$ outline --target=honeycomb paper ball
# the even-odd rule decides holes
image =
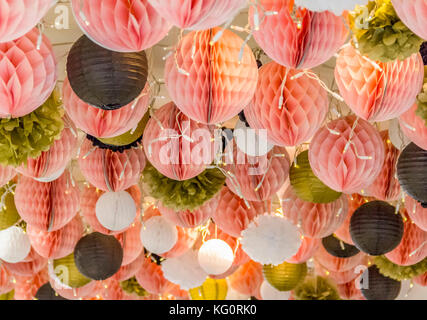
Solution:
[[[207,274],[218,275],[223,273],[227,271],[231,266],[233,264],[234,256],[232,249],[225,241],[217,239],[213,239],[205,242],[201,247],[198,252],[198,259],[199,263],[202,268]]]
[[[407,137],[411,141],[421,148],[427,151],[427,127],[425,121],[420,117],[416,113],[418,106],[416,103],[410,109],[399,117],[400,128],[401,128],[403,135]]]
[[[139,256],[144,250],[143,244],[141,242],[140,236],[142,225],[139,220],[135,220],[135,222],[129,227],[124,231],[118,234],[113,235],[119,242],[123,249],[123,257],[122,261],[121,266],[124,266],[132,262],[139,257]]]
[[[229,284],[229,288],[236,291],[242,295],[253,296],[257,296],[263,281],[264,281],[263,272],[263,266],[251,260],[241,266],[228,278]]]
[[[424,14],[427,9],[427,3],[423,0],[416,0],[409,2],[402,0],[392,0],[392,3],[400,19],[415,33],[423,39],[427,39],[426,24],[424,18],[425,18]]]
[[[267,134],[266,130],[256,130],[251,128],[243,121],[239,120],[236,124],[233,133],[235,143],[240,151],[246,154],[251,157],[255,157],[262,156],[270,152],[274,148],[274,144],[270,143],[267,138]]]
[[[145,289],[152,294],[161,294],[165,293],[168,288],[170,288],[171,284],[164,276],[161,266],[157,264],[150,259],[145,257],[140,267],[135,276],[139,284]]]
[[[410,218],[418,227],[427,232],[427,208],[423,208],[419,202],[408,196],[406,196],[405,199],[405,207],[408,214]]]
[[[293,264],[284,262],[279,265],[275,266],[269,265],[263,265],[263,271],[264,277],[268,283],[276,289],[280,291],[288,291],[292,290],[296,287],[303,281],[307,274],[307,266],[305,263],[299,264]]]
[[[300,264],[305,262],[312,258],[315,253],[321,244],[321,240],[319,239],[310,238],[306,237],[303,237],[301,245],[298,251],[294,256],[287,260],[285,261],[289,263]]]
[[[0,186],[2,187],[5,185],[15,177],[17,173],[15,170],[15,168],[11,166],[4,166],[0,165]]]
[[[156,216],[147,220],[141,230],[141,240],[145,248],[149,251],[156,254],[161,254],[169,251],[174,247],[178,240],[178,232],[176,227],[166,219],[160,216]]]
[[[3,262],[8,271],[15,275],[26,277],[30,277],[35,275],[45,268],[47,264],[47,259],[41,256],[33,249],[31,249],[30,252],[25,259],[17,263],[13,263]]]
[[[30,252],[31,248],[31,244],[28,236],[21,227],[13,226],[0,232],[0,259],[6,262],[13,263],[17,263],[23,261],[27,256]]]
[[[362,252],[359,253],[351,257],[347,258],[342,258],[336,257],[330,254],[323,246],[319,246],[319,250],[315,253],[314,258],[318,263],[329,271],[334,272],[343,272],[351,270],[360,265],[364,265],[365,263],[366,255]]]
[[[119,281],[124,281],[129,279],[135,276],[138,271],[141,267],[145,258],[144,252],[140,252],[142,253],[133,261],[125,265],[122,262],[122,265],[119,270],[113,277],[115,279]]]

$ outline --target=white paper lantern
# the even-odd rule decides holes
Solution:
[[[96,216],[101,225],[107,229],[113,231],[119,231],[127,229],[135,219],[137,214],[135,201],[129,193],[125,191],[121,191],[117,192],[107,192],[101,195],[97,201],[96,206]]]
[[[366,5],[369,0],[295,0],[295,5],[303,7],[308,9],[308,10],[317,12],[328,11],[332,12],[338,16],[342,14],[345,10],[349,11],[354,10],[356,5]]]
[[[66,167],[62,168],[64,169],[59,170],[59,171],[52,174],[51,176],[38,178],[34,178],[34,180],[41,182],[45,182],[46,183],[54,181],[58,179],[64,172]]]
[[[185,254],[175,258],[170,258],[165,260],[162,264],[162,269],[165,278],[171,282],[181,286],[181,288],[185,290],[189,290],[198,287],[202,285],[208,276],[199,264],[197,252],[193,250],[188,250]]]
[[[408,138],[407,138],[401,129],[398,119],[394,119],[389,121],[389,136],[390,140],[395,147],[400,150],[402,150],[412,141]]]
[[[274,144],[269,143],[267,139],[267,130],[257,130],[247,127],[245,123],[239,120],[235,126],[234,135],[234,139],[238,148],[243,152],[249,156],[253,157],[266,155],[270,151],[274,148]]]
[[[261,286],[260,291],[261,296],[263,300],[289,300],[289,299],[291,295],[291,291],[280,291],[273,287],[266,281],[264,281]]]
[[[199,263],[202,268],[207,274],[214,275],[219,275],[225,273],[231,266],[235,257],[231,248],[225,241],[217,239],[212,239],[204,243],[199,250],[198,255],[198,259]]]
[[[270,215],[262,215],[255,218],[253,222],[242,233],[242,241],[241,239],[242,248],[249,256],[253,260],[262,264],[267,264],[278,265],[289,259],[297,253],[302,242],[301,235],[297,227],[287,220],[282,217]]]
[[[29,238],[22,228],[15,226],[10,227],[10,228],[0,231],[0,259],[7,262],[12,263],[17,263],[23,261],[27,257],[31,250],[31,246]]]
[[[178,232],[176,226],[169,222],[168,220],[161,216],[154,216],[144,223],[140,233],[141,241],[145,248],[152,253],[157,254],[162,254],[167,252],[173,248],[177,242],[178,238]]]

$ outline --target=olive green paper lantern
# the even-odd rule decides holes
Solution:
[[[341,300],[340,296],[337,289],[334,284],[327,279],[319,276],[315,277],[309,277],[300,285],[293,291],[293,293],[295,300]]]
[[[294,191],[299,198],[305,201],[315,203],[329,203],[338,199],[343,194],[328,187],[315,176],[310,166],[308,155],[308,149],[297,156],[295,163],[291,166],[289,176],[291,185]]]
[[[378,268],[380,273],[385,276],[398,281],[406,280],[414,278],[427,272],[427,257],[423,260],[416,264],[408,266],[402,266],[395,264],[389,260],[384,256],[376,256],[373,262]]]
[[[20,220],[20,217],[16,208],[14,198],[14,192],[16,187],[16,183],[10,182],[4,186],[0,190],[0,199],[4,200],[0,204],[0,230],[6,229],[12,226]]]
[[[263,265],[263,274],[265,279],[269,284],[275,288],[280,291],[288,291],[292,290],[298,286],[305,278],[307,274],[307,267],[306,263],[300,264],[295,264],[284,262],[281,264],[276,266],[270,265]]]
[[[81,274],[77,267],[75,263],[74,257],[74,253],[71,254],[63,258],[53,260],[54,273],[61,283],[72,288],[78,288],[82,287],[92,281],[88,278]]]
[[[423,119],[425,123],[426,127],[427,125],[427,66],[424,66],[424,81],[422,90],[417,97],[417,106],[416,115]],[[426,56],[423,56],[423,59],[426,59]]]
[[[14,300],[14,290],[11,291],[7,293],[3,294],[0,295],[0,300]]]

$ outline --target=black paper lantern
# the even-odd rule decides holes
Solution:
[[[56,293],[49,282],[47,282],[47,283],[40,287],[37,292],[35,296],[36,299],[39,300],[69,300],[65,298]]]
[[[402,152],[398,160],[397,167],[397,174],[399,182],[403,190],[410,196],[421,203],[424,208],[427,208],[427,150],[423,150],[414,143],[410,143]]]
[[[147,82],[148,70],[148,64],[146,55],[144,51],[131,53],[124,53],[111,51],[99,46],[93,42],[86,36],[82,36],[72,47],[68,56],[67,65],[67,73],[70,84],[73,90],[80,99],[93,106],[106,110],[112,110],[120,108],[134,101],[142,92]]]
[[[400,292],[401,288],[401,282],[384,276],[380,273],[378,268],[374,265],[364,271],[364,272],[360,278],[360,286],[362,294],[367,300],[395,300],[398,296]]]
[[[95,232],[81,238],[78,242],[75,248],[74,253],[75,262],[78,269],[84,276],[94,280],[105,280],[112,276],[120,269],[123,258],[123,249],[119,241],[114,236],[110,236]]]
[[[360,250],[368,254],[375,256],[382,255],[391,251],[398,246],[402,239],[404,227],[401,215],[397,213],[395,207],[383,201],[371,201],[360,206],[354,213],[350,221],[350,235],[356,247]]]
[[[420,49],[420,53],[423,59],[424,65],[427,65],[427,42],[423,42]]]
[[[348,258],[356,255],[361,251],[354,246],[344,242],[333,235],[331,235],[327,237],[322,239],[322,244],[326,251],[330,254],[336,257],[341,258]]]

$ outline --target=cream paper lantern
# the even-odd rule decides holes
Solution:
[[[282,217],[274,215],[262,215],[255,218],[247,228],[242,233],[242,241],[241,239],[242,248],[248,255],[253,260],[262,264],[267,264],[278,265],[289,259],[297,253],[302,243],[301,235],[297,227],[287,220]]]
[[[10,228],[0,231],[0,259],[6,262],[11,263],[17,263],[23,261],[28,255],[30,253],[31,247],[30,241],[28,236],[22,228],[15,226],[10,227]]]
[[[338,16],[343,14],[344,11],[350,11],[354,10],[356,5],[366,5],[368,2],[368,0],[295,0],[295,4],[298,6],[303,7],[311,11],[319,12],[328,11],[333,13]]]
[[[266,155],[269,152],[274,148],[274,144],[269,143],[267,139],[267,130],[256,130],[246,126],[244,122],[239,120],[236,124],[234,131],[234,139],[238,148],[244,153],[250,156],[254,157]]]
[[[198,261],[198,256],[197,251],[190,249],[184,254],[178,257],[166,259],[161,265],[163,273],[165,278],[171,282],[180,286],[183,290],[189,290],[201,286],[204,282],[208,276],[206,272],[202,269]]]
[[[269,281],[264,281],[261,286],[260,290],[261,298],[264,300],[289,300],[289,299],[291,295],[291,291],[280,291],[273,287],[267,282]]]
[[[137,210],[135,202],[131,195],[125,191],[120,191],[118,192],[106,192],[100,196],[96,203],[96,216],[100,224],[107,229],[113,231],[119,231],[127,229],[132,224],[135,219],[137,214]]]
[[[231,248],[225,241],[216,239],[212,239],[204,243],[200,248],[198,254],[198,260],[200,265],[205,272],[210,275],[219,275],[225,273],[231,266],[235,257]]]
[[[171,223],[165,218],[161,216],[154,216],[146,221],[141,229],[140,237],[142,243],[146,249],[152,253],[157,254],[162,254],[167,252],[174,247],[178,240],[178,232],[176,226]]]
[[[389,134],[389,138],[392,143],[397,149],[402,150],[410,143],[411,143],[411,140],[405,136],[405,135],[401,129],[400,124],[398,119],[393,119],[389,121],[389,130],[388,128]]]

